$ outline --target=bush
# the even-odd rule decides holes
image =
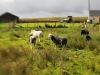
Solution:
[[[100,25],[100,23],[98,22],[97,22],[93,24],[93,27],[97,27],[96,26]]]
[[[52,26],[48,24],[45,24],[45,27],[48,28],[52,28]]]
[[[20,36],[17,32],[13,32],[9,35],[12,37],[15,36],[13,37],[20,38]]]

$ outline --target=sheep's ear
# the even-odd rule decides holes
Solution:
[[[31,32],[33,31],[32,29]]]
[[[34,31],[36,30],[31,30]]]

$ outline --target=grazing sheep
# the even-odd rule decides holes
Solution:
[[[87,20],[87,23],[90,23],[90,20]]]
[[[34,36],[30,35],[29,38],[30,47],[32,50],[33,46],[32,47],[33,43],[35,47],[36,42],[36,38]]]
[[[91,38],[88,34],[86,37],[86,41],[92,40],[91,39]]]
[[[42,37],[43,39],[43,33],[44,32],[40,31],[31,30],[31,33],[29,33],[33,36],[35,37],[33,38],[39,38],[39,43],[41,40]]]
[[[87,30],[81,30],[81,35],[88,35],[89,33],[89,31]]]
[[[49,34],[48,37],[49,38],[52,40],[55,45],[55,50],[56,48],[56,47],[59,43],[62,47],[62,49],[66,46],[67,42],[67,39],[63,37],[56,37],[51,34]]]

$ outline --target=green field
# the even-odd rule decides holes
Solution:
[[[45,27],[45,23],[20,23],[16,24],[14,28],[7,25],[10,23],[1,23],[0,26],[0,67],[0,75],[100,75],[100,27],[99,25],[94,27],[93,24],[89,25],[87,23],[87,28],[85,29],[88,29],[90,33],[89,35],[91,36],[92,40],[88,42],[86,42],[85,37],[85,35],[81,35],[81,30],[86,28],[82,28],[82,23],[56,23],[56,25],[57,28],[47,28]],[[63,36],[67,38],[68,40],[67,46],[65,50],[61,50],[60,46],[56,49],[54,49],[54,45],[52,42],[48,37],[48,34],[51,33],[55,35],[56,36]],[[44,35],[42,42],[38,42],[38,38],[37,40],[36,47],[35,45],[34,49],[30,49],[30,46],[28,41],[29,37],[29,34],[32,29],[39,30],[43,31]],[[55,24],[55,23],[46,23],[46,24],[54,26]],[[65,28],[60,28],[58,27],[59,25],[66,26]]]

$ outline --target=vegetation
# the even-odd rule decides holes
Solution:
[[[34,23],[32,22],[37,23],[38,22],[39,23],[44,22],[42,23],[47,22],[59,22],[63,19],[67,19],[69,17],[50,17],[46,18],[24,18],[20,19],[20,21],[18,22],[23,23]],[[86,21],[88,17],[72,17],[74,23],[78,23]]]
[[[92,24],[89,26],[87,23],[87,28],[90,32],[89,36],[90,35],[92,39],[91,41],[86,42],[85,37],[85,35],[81,35],[80,31],[85,28],[82,28],[82,23],[56,23],[56,26],[57,27],[49,28],[45,27],[45,23],[20,23],[15,25],[17,26],[13,28],[8,26],[9,23],[3,23],[1,24],[0,25],[0,66],[0,75],[100,75],[100,29],[99,25],[95,26]],[[42,30],[44,33],[44,37],[42,42],[38,42],[38,38],[37,41],[37,43],[35,47],[34,45],[34,49],[30,49],[30,48],[28,40],[29,36],[27,35],[30,33],[31,29],[40,30]],[[63,36],[67,38],[68,40],[68,44],[66,48],[66,50],[62,50],[58,47],[57,49],[54,49],[54,45],[50,39],[48,38],[48,34],[51,33],[55,35],[56,36]],[[46,23],[46,24],[54,26],[55,24],[55,23]],[[60,28],[59,27],[58,28],[59,24],[65,27]],[[68,27],[66,28],[66,25]]]

